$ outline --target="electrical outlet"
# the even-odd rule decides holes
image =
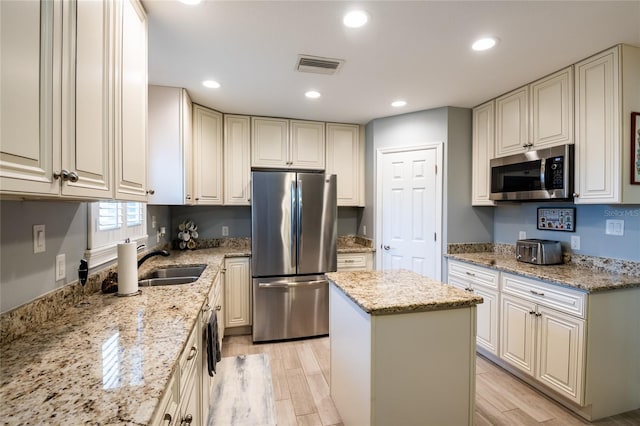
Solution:
[[[156,219],[156,217],[155,216],[151,216],[151,228],[154,229],[155,229],[157,224]]]
[[[624,234],[624,220],[606,220],[606,231],[605,231],[607,235],[623,236]]]
[[[222,226],[222,236],[228,236],[229,234],[229,230],[228,226]]]
[[[66,266],[65,268],[66,262],[66,258],[65,254],[60,254],[56,256],[55,273],[55,280],[58,281],[64,279],[66,276]]]
[[[363,235],[366,236],[367,234],[366,229],[366,225],[363,225]]]
[[[580,250],[580,236],[571,236],[571,248],[575,250]]]
[[[519,231],[519,239],[522,240],[527,238],[526,235],[526,231]]]
[[[45,242],[45,225],[33,225],[33,253],[40,253],[46,251]]]

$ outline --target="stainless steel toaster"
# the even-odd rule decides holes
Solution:
[[[541,265],[550,265],[563,263],[563,258],[561,245],[559,241],[535,239],[516,240],[516,260],[529,263]]]

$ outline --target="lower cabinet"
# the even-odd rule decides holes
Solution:
[[[252,326],[251,307],[251,282],[250,257],[225,258],[224,279],[224,324],[226,328],[248,326]]]
[[[218,332],[218,338],[221,351],[224,334],[224,318],[223,295],[224,291],[223,278],[223,273],[219,273],[216,278],[205,303],[202,310],[201,320],[202,340],[202,354],[200,359],[201,371],[200,377],[201,401],[200,408],[202,423],[206,424],[208,417],[213,387],[215,384],[215,376],[211,377],[208,373],[207,344],[207,328],[210,317],[215,312],[217,316]]]
[[[366,253],[339,253],[337,256],[337,271],[364,271],[373,269],[373,252],[368,252]]]

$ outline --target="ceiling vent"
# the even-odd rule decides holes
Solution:
[[[339,71],[345,60],[327,58],[305,55],[299,55],[296,67],[297,71],[311,73],[332,75]]]

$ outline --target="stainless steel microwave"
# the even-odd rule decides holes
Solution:
[[[498,201],[553,200],[568,200],[573,198],[573,174],[574,154],[573,145],[564,145],[556,147],[547,148],[490,160],[491,186],[490,199]]]

